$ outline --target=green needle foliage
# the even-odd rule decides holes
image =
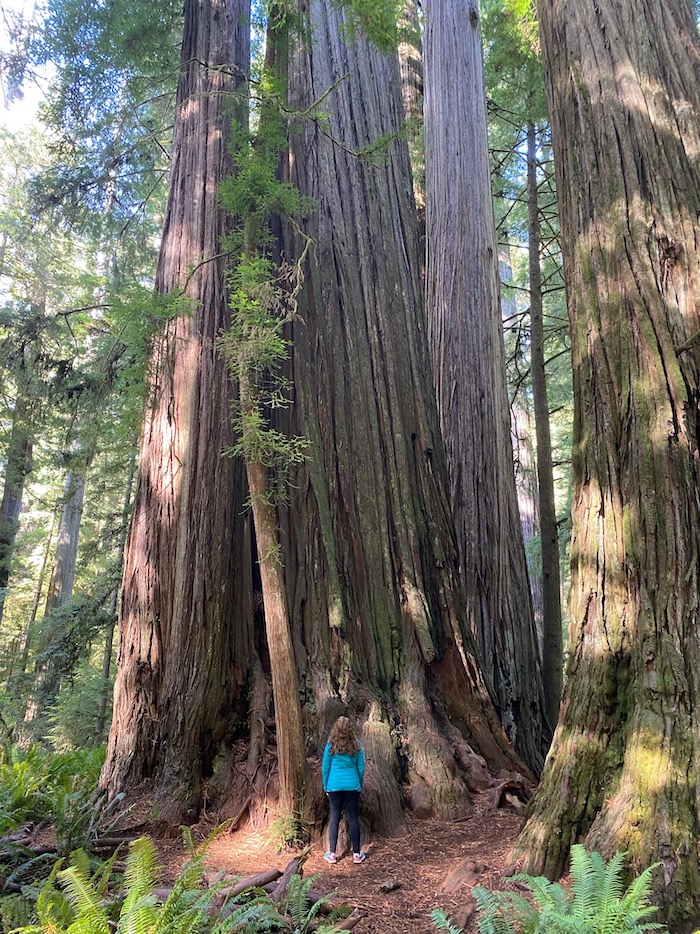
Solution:
[[[607,864],[598,853],[588,854],[582,845],[578,844],[571,847],[571,886],[566,888],[543,877],[516,875],[512,879],[526,886],[530,892],[530,898],[511,892],[491,892],[481,887],[474,887],[473,892],[479,911],[479,931],[483,934],[595,934],[614,934],[620,932],[666,931],[665,926],[648,919],[657,909],[649,903],[652,873],[658,864],[649,867],[626,887],[624,875],[625,854],[619,852]],[[461,934],[460,929],[452,925],[444,911],[436,910],[431,915],[436,928],[454,934]]]

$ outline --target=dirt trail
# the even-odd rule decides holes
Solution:
[[[485,795],[476,805],[470,818],[457,822],[422,821],[408,815],[406,835],[393,839],[377,838],[364,841],[367,860],[356,866],[350,854],[331,866],[323,860],[323,848],[320,844],[310,855],[304,867],[304,877],[317,876],[314,888],[347,901],[362,912],[364,918],[352,929],[359,934],[436,934],[428,915],[435,908],[442,908],[457,919],[470,901],[471,886],[466,882],[452,895],[442,890],[449,873],[467,861],[476,864],[476,884],[495,889],[503,886],[503,872],[509,864],[509,851],[522,819],[513,812],[495,808]],[[276,853],[266,832],[240,831],[234,834],[223,834],[210,845],[208,861],[212,868],[236,875],[249,876],[271,868],[284,869],[294,852]],[[174,872],[184,856],[178,846],[164,844],[162,856]],[[379,887],[393,883],[401,884],[389,892],[382,892]],[[465,931],[477,931],[473,918],[465,927]]]

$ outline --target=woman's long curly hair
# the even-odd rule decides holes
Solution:
[[[332,727],[329,738],[330,748],[332,754],[344,754],[355,755],[359,749],[359,745],[355,735],[353,727],[348,717],[340,716]]]

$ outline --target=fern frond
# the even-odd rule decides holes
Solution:
[[[204,853],[186,862],[176,880],[172,890],[163,904],[153,934],[161,932],[182,932],[186,934],[191,930],[196,930],[202,919],[208,914],[210,906],[217,895],[216,889],[202,888],[202,882]],[[182,927],[185,922],[191,927]]]
[[[110,929],[108,917],[99,897],[91,884],[90,878],[85,874],[84,868],[73,865],[67,869],[59,871],[58,876],[65,890],[68,901],[75,910],[76,918],[69,930],[77,923],[81,928],[83,924],[90,924],[91,934],[110,934]]]
[[[579,919],[588,917],[594,909],[597,892],[603,884],[603,878],[605,871],[605,865],[597,853],[594,861],[582,844],[573,844],[570,851],[570,869],[572,880],[571,891],[572,895],[571,906],[571,913],[574,917]]]
[[[142,837],[130,843],[124,875],[124,884],[126,895],[120,914],[119,923],[120,930],[128,930],[129,918],[143,899],[152,894],[155,887],[156,863],[156,850],[154,842],[146,837]]]
[[[147,893],[136,901],[124,902],[116,929],[116,934],[152,934],[157,923],[159,903],[154,893]]]
[[[202,922],[208,915],[215,893],[208,891],[191,891],[181,892],[178,898],[172,900],[168,899],[159,912],[155,925],[149,930],[149,934],[189,934],[194,931],[198,931]]]
[[[482,934],[510,934],[514,931],[531,934],[537,930],[537,923],[540,912],[524,897],[512,892],[491,893],[481,887],[474,887],[472,893],[476,901],[480,916],[479,921],[479,929]]]
[[[120,851],[118,848],[106,861],[99,866],[93,877],[93,884],[98,895],[104,898],[108,896],[109,882],[113,872],[113,868]]]
[[[611,924],[608,930],[612,932],[623,930],[659,930],[664,927],[648,919],[658,909],[649,902],[651,892],[653,871],[660,864],[656,863],[643,871],[629,886],[622,896],[613,907],[611,914]]]
[[[446,912],[441,909],[434,909],[431,913],[430,917],[435,927],[439,930],[447,931],[450,934],[462,934],[463,929],[459,928],[452,924]]]
[[[256,897],[252,902],[239,906],[230,914],[226,913],[226,907],[222,912],[216,925],[212,930],[210,934],[228,934],[228,932],[241,931],[259,932],[280,930],[282,920],[276,906],[264,895]]]
[[[54,866],[48,880],[40,891],[37,900],[37,915],[42,926],[48,934],[56,934],[65,930],[74,918],[75,914],[64,894],[56,888],[56,879],[64,860],[58,860]]]
[[[521,883],[525,885],[529,888],[538,907],[544,908],[548,905],[552,905],[557,904],[559,893],[564,893],[564,890],[559,886],[543,876],[534,877],[526,874],[518,874],[512,877],[512,881]]]
[[[550,908],[541,914],[536,931],[548,934],[598,934],[598,929],[585,919],[573,916],[570,904],[566,910],[561,911]]]
[[[474,887],[473,892],[480,913],[479,928],[481,934],[589,934],[617,934],[621,932],[667,931],[664,925],[649,920],[649,916],[656,910],[649,902],[652,888],[652,873],[658,864],[647,869],[625,889],[623,872],[625,853],[617,853],[607,864],[599,853],[588,854],[582,845],[578,844],[571,847],[571,883],[570,891],[541,877],[532,877],[521,874],[513,878],[529,887],[536,907],[523,897],[511,892],[492,893],[480,887]]]
[[[187,825],[181,825],[180,828],[182,835],[183,843],[190,857],[194,857],[196,853],[197,847],[191,828]]]
[[[197,857],[205,854],[213,842],[224,832],[228,830],[232,823],[233,818],[229,818],[214,828],[207,836],[196,848],[194,852]]]
[[[311,887],[312,879],[303,879],[300,875],[296,874],[291,877],[284,902],[286,911],[291,917],[296,927],[300,928],[306,923],[308,911],[308,893]]]

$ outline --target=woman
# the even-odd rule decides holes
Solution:
[[[323,785],[330,802],[329,849],[323,856],[330,863],[337,862],[336,849],[341,812],[345,810],[349,826],[353,852],[353,863],[362,863],[366,857],[360,846],[360,828],[358,816],[358,801],[363,782],[365,767],[365,759],[363,750],[355,736],[350,720],[343,715],[334,724],[324,751],[322,767]]]

